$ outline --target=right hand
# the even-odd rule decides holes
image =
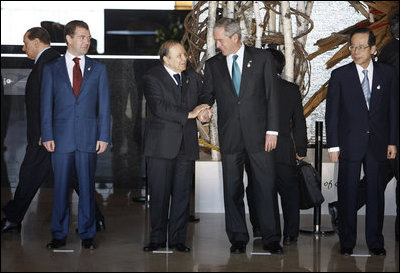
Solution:
[[[188,119],[192,119],[197,118],[198,114],[203,110],[205,109],[209,109],[211,107],[207,104],[203,104],[196,106],[190,113],[189,111],[188,118]]]
[[[205,109],[200,112],[197,118],[198,118],[200,122],[205,123],[203,122],[208,122],[211,118],[213,114],[213,109],[211,108],[207,109]]]
[[[48,152],[54,152],[55,150],[55,144],[54,140],[49,140],[51,141],[44,142],[43,144],[45,148],[46,148]]]
[[[337,163],[339,160],[340,151],[337,151],[333,152],[328,152],[329,157],[331,162],[333,163]]]

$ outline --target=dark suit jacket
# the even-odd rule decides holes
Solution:
[[[372,90],[370,101],[370,109],[368,110],[357,71],[355,63],[353,62],[333,70],[329,84],[326,105],[326,123],[327,141],[328,147],[340,147],[340,156],[346,160],[351,161],[358,161],[363,158],[369,145],[373,152],[375,158],[382,161],[387,159],[387,145],[395,145],[398,132],[397,106],[398,102],[398,84],[395,73],[395,69],[387,65],[379,63],[374,63]]]
[[[382,50],[378,57],[378,61],[387,64],[391,65],[395,67],[397,72],[397,75],[399,75],[399,40],[393,38]]]
[[[275,153],[276,159],[276,163],[291,165],[296,165],[296,153],[300,156],[306,156],[307,150],[307,135],[305,118],[303,113],[303,109],[300,91],[297,85],[280,78],[278,79],[279,89],[279,135]]]
[[[265,137],[266,131],[279,131],[277,79],[273,65],[273,58],[268,51],[245,46],[240,91],[239,97],[236,93],[227,66],[226,56],[219,54],[206,61],[204,88],[202,94],[202,103],[213,104],[215,99],[217,101],[218,127],[220,148],[222,153],[228,154],[238,152],[243,148],[243,142],[248,152],[259,152],[265,150]]]
[[[110,143],[110,116],[109,85],[105,65],[85,56],[85,69],[78,97],[76,98],[73,92],[72,86],[68,76],[65,58],[64,56],[46,64],[43,69],[43,74],[41,92],[41,114],[42,142],[53,140],[55,141],[55,152],[62,153],[72,152],[77,151],[95,153],[97,140]]]
[[[33,145],[37,145],[41,135],[40,108],[40,90],[41,86],[42,78],[43,65],[47,62],[51,61],[59,57],[60,55],[55,49],[49,48],[43,52],[34,66],[28,78],[25,90],[25,102],[26,106],[27,126],[27,138],[28,144]]]
[[[180,151],[182,140],[186,158],[193,160],[197,159],[199,155],[197,132],[197,128],[195,119],[188,119],[188,113],[196,107],[199,103],[199,95],[201,91],[202,84],[202,80],[200,76],[192,70],[187,70],[182,73],[182,92],[178,87],[163,65],[159,64],[151,69],[145,74],[144,79],[145,84],[144,93],[147,104],[147,114],[145,130],[144,149],[144,155],[147,156],[167,159],[171,159],[176,157]]]

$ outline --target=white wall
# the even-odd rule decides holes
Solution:
[[[175,1],[1,1],[1,45],[23,45],[23,36],[28,29],[39,26],[41,21],[53,21],[64,25],[70,21],[75,20],[82,20],[88,23],[92,37],[97,40],[97,47],[99,54],[104,53],[105,34],[104,33],[104,9],[145,9],[170,10],[174,9]]]

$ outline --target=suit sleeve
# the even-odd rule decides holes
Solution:
[[[398,129],[399,123],[399,99],[398,94],[399,82],[398,78],[399,78],[398,74],[395,74],[395,70],[394,68],[389,71],[393,72],[391,74],[390,97],[390,112],[389,110],[390,116],[389,118],[390,122],[390,136],[389,145],[399,145],[399,137],[398,133],[399,127]]]
[[[44,65],[43,72],[41,88],[40,92],[41,92],[40,98],[41,98],[40,104],[41,106],[40,112],[41,114],[41,124],[42,142],[46,142],[49,141],[54,140],[53,133],[53,87],[53,76],[51,68],[49,65]]]
[[[38,139],[34,139],[35,143],[38,143],[39,139],[41,135],[40,109],[40,102],[41,98],[40,94],[41,90],[42,75],[43,67],[43,63],[39,61],[35,70],[35,77],[34,81],[35,83],[32,87],[32,93],[35,95],[31,96],[32,101],[28,102],[32,104],[31,107],[35,110],[30,112],[31,116],[32,114],[31,120],[36,121],[31,124],[32,125],[31,129],[33,132],[32,136],[36,136],[34,137]]]
[[[213,82],[213,76],[209,62],[206,62],[205,69],[205,74],[204,78],[203,85],[200,97],[200,103],[203,104],[209,104],[207,105],[213,106],[213,105],[215,101],[215,92]]]
[[[294,111],[292,119],[293,119],[293,133],[295,142],[296,152],[299,156],[303,157],[306,156],[307,152],[307,133],[305,117],[304,118],[302,102],[300,92],[298,88],[296,88],[294,95],[293,94],[295,103]]]
[[[326,99],[326,115],[325,113],[326,126],[327,144],[328,148],[339,147],[339,125],[340,103],[340,86],[338,78],[334,70],[329,81],[327,96]]]
[[[272,60],[273,56],[268,53],[266,57],[266,61],[264,65],[264,81],[266,98],[267,116],[266,118],[267,122],[267,126],[266,131],[274,131],[279,132],[279,106],[278,89],[277,91],[278,85],[278,80]]]
[[[98,140],[105,142],[110,143],[110,94],[108,78],[105,66],[102,66],[99,79],[99,85],[98,108],[98,117],[99,135]]]
[[[164,99],[162,93],[165,88],[161,84],[159,80],[146,74],[144,78],[145,85],[144,92],[147,104],[153,114],[159,118],[172,122],[180,123],[183,127],[185,125],[188,119],[188,113],[176,105],[172,104]]]

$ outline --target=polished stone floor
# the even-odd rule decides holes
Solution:
[[[23,223],[21,234],[1,234],[1,271],[40,271],[44,272],[69,271],[122,271],[188,271],[237,271],[242,272],[265,271],[279,272],[284,271],[345,271],[349,272],[368,271],[383,272],[381,271],[399,272],[399,246],[394,239],[394,216],[386,216],[384,227],[386,257],[369,256],[364,236],[364,217],[359,215],[358,242],[354,252],[361,255],[354,257],[345,257],[339,254],[338,236],[334,235],[324,236],[317,236],[301,233],[297,245],[284,246],[284,255],[268,255],[262,249],[261,241],[251,238],[245,254],[230,254],[228,241],[224,229],[224,214],[196,214],[201,220],[197,223],[190,223],[187,243],[193,250],[189,253],[178,252],[157,254],[143,252],[142,247],[148,242],[149,228],[149,210],[146,205],[131,201],[138,192],[124,189],[110,190],[98,194],[97,199],[106,218],[106,231],[96,234],[97,249],[92,251],[81,248],[79,236],[74,232],[77,225],[77,197],[72,193],[72,213],[70,231],[66,246],[62,248],[63,252],[48,251],[45,246],[51,239],[50,227],[52,198],[52,189],[45,188],[40,190],[31,205]],[[10,188],[2,187],[1,192],[1,206],[6,203],[12,195]],[[312,215],[301,215],[301,227],[312,226]],[[322,227],[330,222],[328,216],[323,215]]]

